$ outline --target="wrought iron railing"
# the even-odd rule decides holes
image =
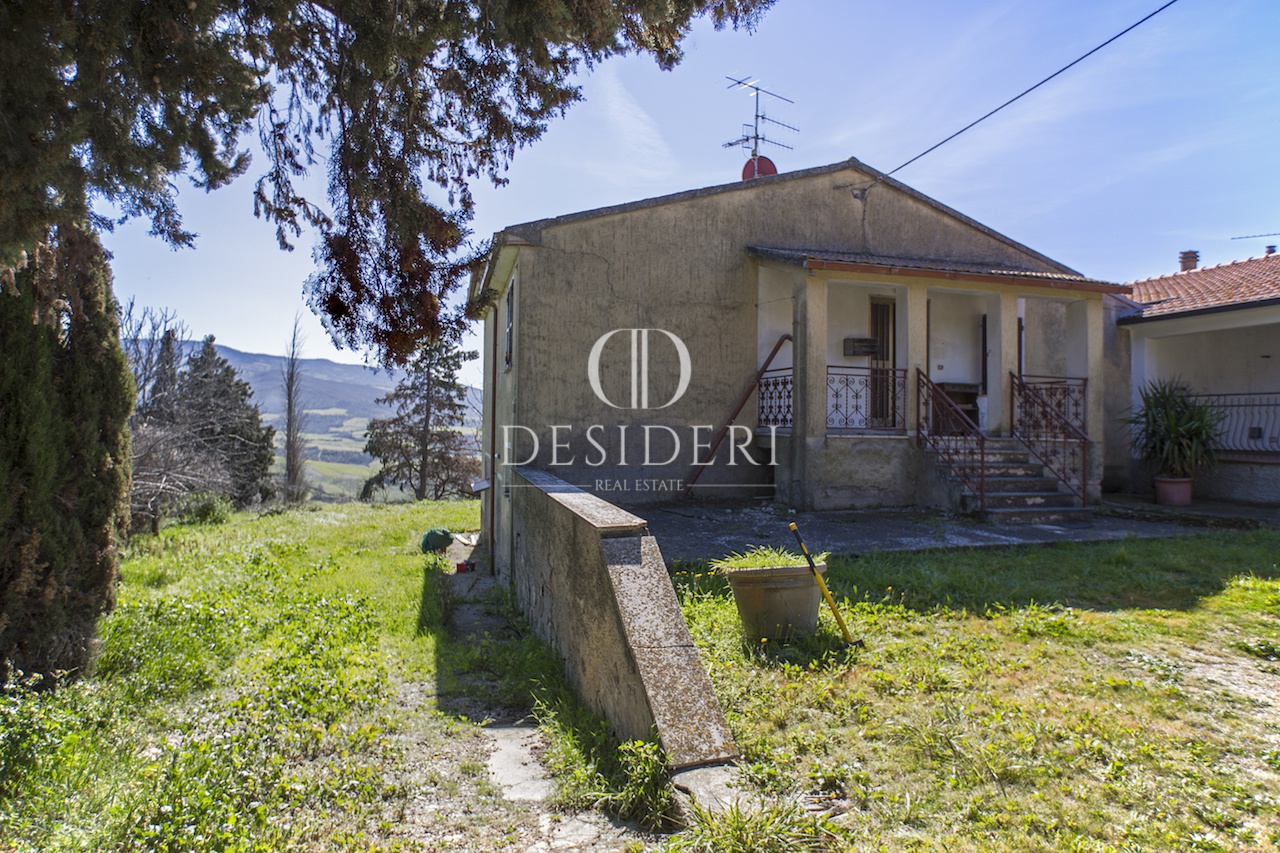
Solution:
[[[906,426],[906,369],[827,366],[827,427],[836,430],[903,430]]]
[[[929,447],[954,478],[978,498],[980,512],[985,512],[986,494],[986,437],[956,403],[922,371],[917,369],[917,402],[916,409],[917,445]]]
[[[1224,414],[1222,423],[1218,449],[1231,452],[1249,452],[1280,453],[1280,392],[1262,392],[1260,393],[1212,394],[1194,395],[1199,399],[1210,402]]]
[[[1060,406],[1063,396],[1052,397],[1045,394],[1042,386],[1024,381],[1022,377],[1011,372],[1010,406],[1011,436],[1023,443],[1038,461],[1087,506],[1087,498],[1089,439],[1073,419],[1064,414]]]
[[[790,429],[792,425],[793,399],[793,372],[791,368],[766,371],[758,381],[758,423],[761,428],[775,427],[781,429]]]
[[[1058,411],[1083,433],[1087,433],[1087,378],[1022,374],[1021,379],[1027,384],[1035,387],[1050,405]]]

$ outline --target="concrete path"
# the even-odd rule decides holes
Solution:
[[[1064,541],[1101,541],[1137,537],[1163,537],[1198,532],[1213,526],[1280,526],[1280,510],[1202,503],[1188,510],[1177,511],[1155,507],[1146,497],[1105,500],[1090,522],[1020,525],[983,523],[970,518],[906,509],[879,509],[797,512],[768,501],[708,502],[697,501],[637,508],[636,513],[647,520],[667,561],[715,559],[759,545],[796,547],[789,523],[796,522],[811,551],[846,555],[874,551],[997,546]]]
[[[659,837],[595,811],[567,812],[551,804],[555,785],[542,759],[548,745],[532,718],[508,708],[484,706],[473,700],[453,699],[448,709],[477,721],[489,721],[480,728],[489,780],[508,802],[518,804],[535,825],[524,827],[514,848],[531,853],[552,853],[559,850],[580,853],[626,853],[653,848]],[[478,561],[475,570],[448,574],[445,579],[453,604],[449,628],[455,638],[477,641],[486,634],[496,636],[508,629],[507,620],[494,609],[490,598],[500,581],[489,574],[485,565]],[[473,540],[469,537],[450,546],[447,555],[452,565],[473,559]]]

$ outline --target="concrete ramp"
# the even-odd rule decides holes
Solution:
[[[646,739],[656,731],[672,771],[735,760],[738,752],[684,619],[657,543],[643,519],[540,470],[520,467],[512,493],[514,525],[513,588],[537,635],[561,654],[571,682],[586,705],[609,721],[621,739]]]

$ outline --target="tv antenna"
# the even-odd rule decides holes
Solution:
[[[768,91],[757,85],[757,81],[750,78],[736,78],[725,76],[730,82],[729,89],[745,89],[753,93],[755,104],[753,124],[742,124],[743,135],[738,138],[723,144],[724,148],[740,147],[749,152],[751,157],[743,171],[744,179],[777,173],[776,166],[766,157],[761,157],[759,151],[762,143],[773,145],[789,150],[793,150],[792,146],[762,134],[761,123],[771,124],[793,132],[799,132],[798,128],[768,117],[761,107],[761,94],[766,95],[789,104],[795,104],[792,100],[776,93]]]

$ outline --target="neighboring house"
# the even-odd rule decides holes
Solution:
[[[1269,504],[1280,503],[1280,255],[1269,245],[1266,255],[1200,269],[1197,252],[1182,252],[1180,272],[1133,283],[1129,309],[1118,312],[1117,327],[1128,332],[1132,404],[1144,383],[1160,378],[1179,378],[1224,409],[1223,449],[1218,470],[1198,475],[1195,492],[1200,497]],[[1134,462],[1131,485],[1137,490],[1149,489],[1149,473]]]
[[[954,504],[959,493],[995,508],[1007,487],[1055,492],[1038,503],[1080,504],[1101,490],[1103,295],[1127,293],[1123,286],[1091,280],[853,159],[838,164],[718,186],[509,227],[496,235],[486,266],[472,279],[471,306],[484,317],[486,493],[483,510],[501,568],[510,546],[511,466],[531,465],[620,504],[673,500],[696,476],[698,496],[757,495],[803,509]],[[1062,486],[1042,475],[1040,463],[987,436],[1009,436],[1015,423],[1061,471]],[[734,423],[706,466],[713,439],[732,417]],[[1010,486],[1014,473],[1033,485]],[[960,478],[951,485],[935,469]]]

